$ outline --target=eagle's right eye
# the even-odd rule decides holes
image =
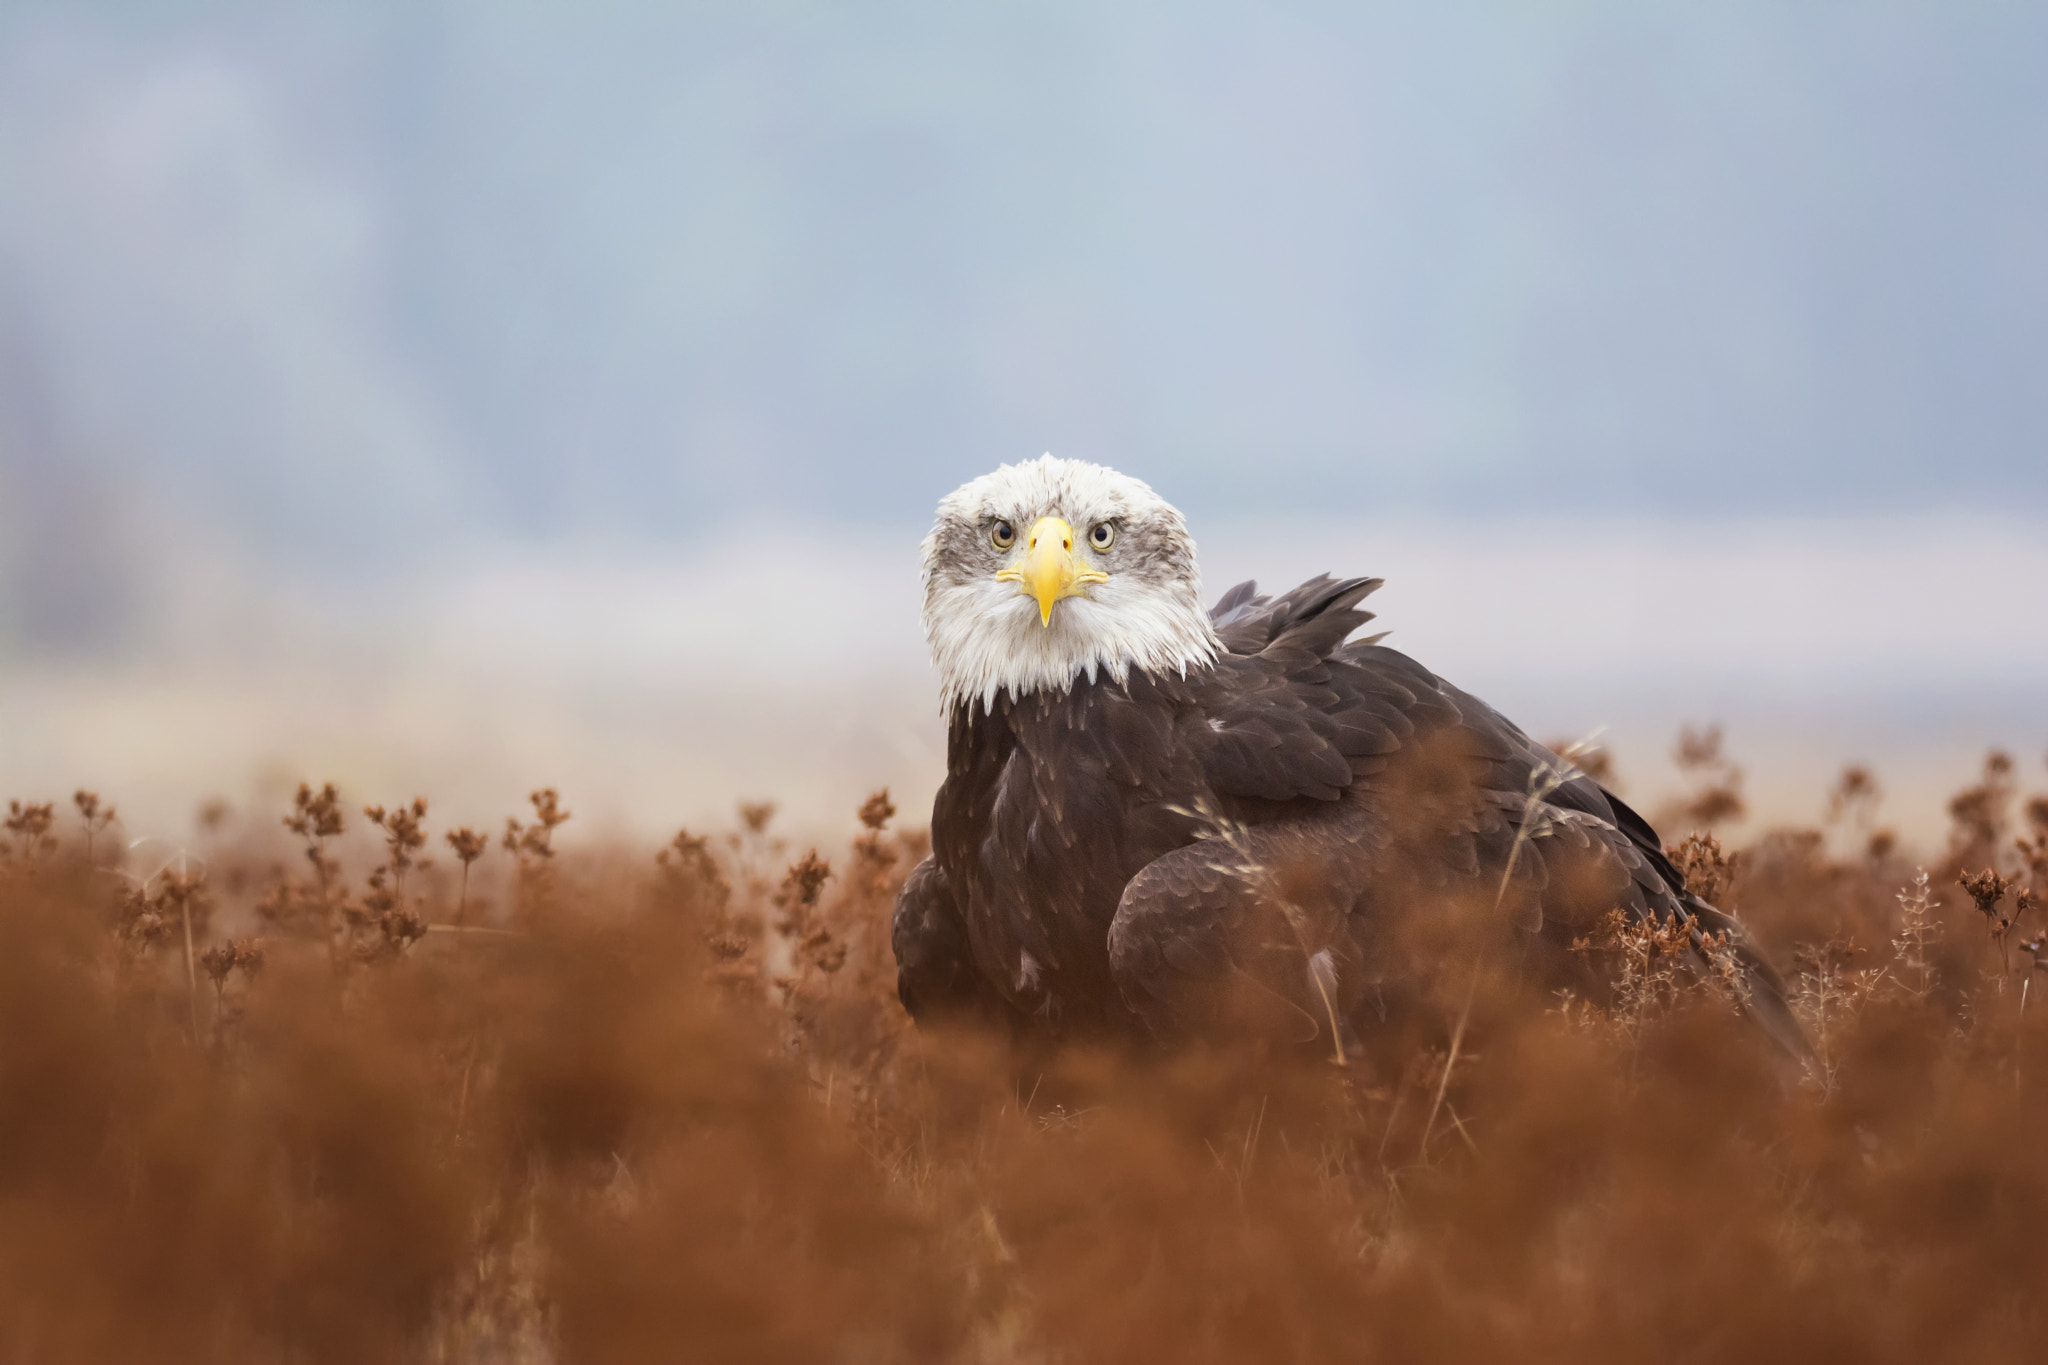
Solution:
[[[992,525],[990,531],[990,542],[997,550],[1007,550],[1015,543],[1016,535],[1015,527],[1009,521],[998,519]]]

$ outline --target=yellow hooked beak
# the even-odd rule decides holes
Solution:
[[[1042,626],[1049,626],[1053,605],[1061,599],[1079,595],[1082,585],[1108,582],[1108,575],[1099,571],[1079,569],[1073,555],[1074,534],[1068,523],[1057,517],[1046,517],[1039,520],[1029,531],[1025,557],[1018,567],[1000,571],[995,575],[998,580],[1019,582],[1025,592],[1036,599],[1040,608]]]

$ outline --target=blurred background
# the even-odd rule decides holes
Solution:
[[[2039,764],[2048,717],[2048,10],[2028,4],[998,4],[133,4],[0,0],[0,794],[46,798],[97,785],[142,829],[183,830],[204,795],[263,803],[304,776],[383,802],[425,791],[450,818],[490,818],[552,782],[590,827],[643,830],[723,816],[737,797],[779,798],[798,821],[839,821],[882,781],[916,812],[939,778],[941,729],[917,623],[916,546],[939,495],[996,464],[1052,450],[1140,474],[1189,515],[1212,593],[1247,575],[1277,588],[1319,570],[1377,573],[1391,640],[1547,738],[1604,732],[1626,793],[1654,806],[1681,722],[1724,721],[1757,819],[1814,815],[1843,760],[1875,766],[1894,822],[1932,835],[1943,798],[1996,742]]]

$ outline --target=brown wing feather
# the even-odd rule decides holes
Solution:
[[[1322,827],[1328,874],[1374,879],[1392,868],[1347,868],[1376,809],[1408,815],[1408,834],[1384,838],[1409,875],[1437,881],[1491,881],[1505,877],[1510,921],[1566,945],[1610,907],[1646,920],[1687,922],[1699,933],[1726,934],[1746,972],[1755,1015],[1790,1053],[1805,1055],[1805,1044],[1785,1002],[1783,985],[1732,918],[1690,895],[1650,826],[1639,815],[1484,703],[1445,682],[1412,659],[1373,641],[1345,643],[1372,615],[1356,606],[1379,581],[1324,576],[1277,598],[1261,597],[1249,582],[1229,590],[1211,613],[1228,650],[1199,696],[1210,734],[1203,739],[1202,770],[1232,819],[1253,826],[1280,819],[1307,831]],[[1118,952],[1141,992],[1154,969],[1172,977],[1176,956],[1191,965],[1232,961],[1231,954],[1190,946],[1211,933],[1232,896],[1246,896],[1232,856],[1171,854],[1172,874],[1134,878],[1117,921]],[[1561,859],[1574,870],[1560,881]]]

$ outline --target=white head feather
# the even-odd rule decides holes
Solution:
[[[1018,698],[1043,690],[1069,690],[1080,677],[1125,682],[1131,670],[1180,674],[1213,663],[1221,648],[1202,603],[1194,547],[1180,513],[1143,482],[1105,467],[1050,457],[1004,467],[964,485],[940,502],[934,527],[923,543],[924,624],[947,709],[978,699],[989,710],[1003,690]],[[1024,554],[1024,531],[1046,516],[1060,517],[1074,529],[1074,557],[1108,578],[1054,604],[1049,622],[1042,623],[1040,605],[1015,581],[999,580],[996,573],[1015,566]],[[1005,551],[992,544],[991,529],[1000,520],[1018,529],[1017,542]],[[1114,542],[1105,553],[1090,545],[1091,530],[1105,521],[1116,527]]]

